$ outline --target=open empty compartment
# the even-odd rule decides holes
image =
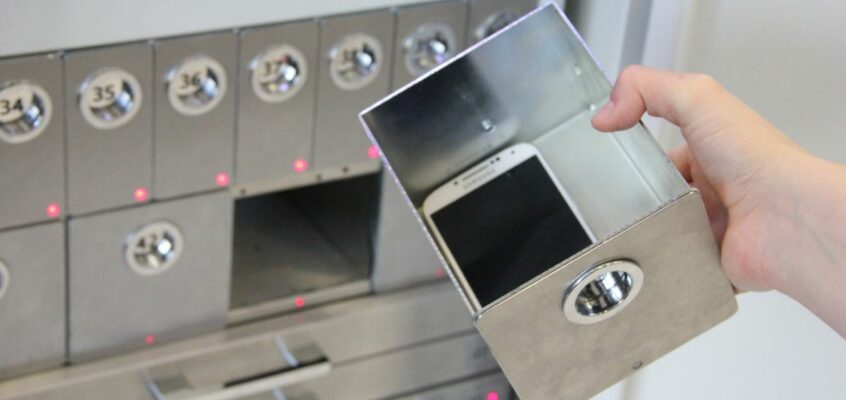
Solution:
[[[378,173],[359,177],[236,200],[230,322],[237,322],[369,291],[368,278],[371,272],[374,226],[380,191],[380,178]]]

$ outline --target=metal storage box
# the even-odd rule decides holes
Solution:
[[[46,224],[0,233],[0,344],[0,378],[26,373],[37,369],[61,365],[65,356],[65,306],[64,227],[60,222]]]
[[[155,56],[154,173],[154,192],[157,198],[166,198],[210,190],[229,185],[233,170],[237,68],[237,36],[231,31],[162,40],[155,43]]]
[[[70,52],[65,55],[65,88],[64,101],[66,109],[67,150],[68,213],[73,215],[98,211],[149,200],[152,181],[153,140],[152,135],[152,80],[153,62],[152,47],[147,43],[133,44]]]
[[[61,214],[65,201],[64,147],[65,143],[62,68],[62,59],[55,54],[0,61],[0,205],[0,228],[15,226],[55,218]]]
[[[305,173],[312,169],[314,161],[312,149],[316,84],[319,73],[318,48],[318,23],[313,20],[245,30],[240,35],[239,113],[236,164],[236,185],[247,194],[294,186],[315,180],[313,176]]]
[[[150,346],[161,342],[224,327],[226,319],[231,259],[232,199],[226,191],[78,218],[69,221],[69,352],[72,362],[124,350]]]
[[[390,55],[393,48],[394,16],[390,11],[382,10],[373,12],[330,18],[321,21],[319,69],[316,116],[314,146],[314,166],[324,178],[333,179],[349,175],[373,172],[379,169],[378,155],[358,127],[355,114],[364,107],[388,93],[390,84]]]
[[[688,186],[642,125],[614,134],[599,134],[589,124],[595,109],[606,101],[612,87],[560,10],[552,4],[537,11],[441,67],[422,80],[361,113],[362,119],[414,208],[421,207],[428,194],[464,171],[467,180],[493,179],[483,173],[488,162],[495,163],[504,147],[532,144],[546,160],[550,176],[564,190],[573,218],[571,225],[578,228],[577,216],[589,237],[556,262],[524,279],[519,267],[494,275],[449,264],[451,275],[476,320],[476,325],[522,399],[583,398],[594,394],[730,316],[736,309],[732,288],[721,270],[719,255],[698,192]],[[547,244],[545,248],[573,247],[575,242],[564,241],[565,236],[526,236],[518,239]],[[541,232],[542,220],[526,232]],[[508,245],[486,237],[491,246]],[[473,221],[483,227],[496,220]],[[451,257],[449,249],[440,248],[442,256]],[[432,238],[439,233],[425,225]],[[499,215],[506,216],[515,209],[505,209]]]

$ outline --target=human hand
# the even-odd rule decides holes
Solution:
[[[681,74],[634,66],[621,73],[608,102],[594,117],[593,126],[600,131],[614,131],[626,129],[637,123],[644,112],[663,118],[680,127],[687,144],[671,151],[670,156],[686,179],[701,192],[716,239],[720,245],[722,265],[732,284],[741,291],[777,289],[797,299],[846,337],[846,228],[846,167],[813,157],[711,78],[700,74]]]

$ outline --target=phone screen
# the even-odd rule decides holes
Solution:
[[[590,245],[591,241],[559,190],[537,156],[533,156],[431,215],[433,221],[472,290],[483,307]]]

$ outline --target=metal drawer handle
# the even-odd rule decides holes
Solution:
[[[404,40],[403,45],[405,53],[404,59],[407,70],[414,76],[419,76],[447,60],[455,53],[456,47],[456,41],[454,32],[448,25],[441,23],[428,23],[420,26]]]
[[[34,139],[46,129],[52,115],[52,103],[46,91],[41,87],[26,81],[18,81],[14,82],[8,82],[0,86],[0,140],[7,143],[14,144],[23,143]]]
[[[308,68],[306,57],[295,47],[288,45],[280,45],[268,48],[254,59],[250,66],[252,87],[254,92],[261,100],[271,103],[282,102],[292,97],[303,88],[308,76]]]
[[[306,360],[298,360],[287,348],[281,338],[277,338],[277,346],[287,366],[282,368],[235,379],[211,387],[197,388],[192,385],[184,375],[155,379],[147,378],[147,385],[156,400],[231,400],[274,391],[280,388],[309,381],[328,375],[332,368],[331,363],[314,345],[303,350],[308,353],[313,355]]]
[[[383,62],[383,51],[379,40],[369,35],[359,33],[346,36],[334,46],[329,53],[330,63],[330,74],[334,83],[343,90],[358,90],[370,84],[377,76]]]
[[[90,75],[81,85],[77,99],[80,111],[85,120],[98,129],[114,129],[127,123],[136,115],[140,108],[142,100],[142,94],[139,81],[131,74],[123,69],[115,68],[106,68]]]
[[[172,68],[168,73],[166,79],[166,86],[169,102],[176,111],[184,115],[193,116],[204,114],[212,110],[222,99],[226,91],[227,82],[225,69],[216,59],[203,55],[196,55],[187,58]]]

